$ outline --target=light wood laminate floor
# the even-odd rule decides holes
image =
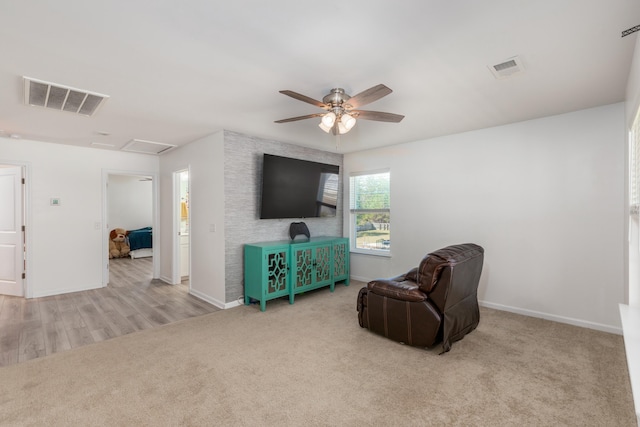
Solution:
[[[39,298],[29,299],[0,295],[0,367],[13,364],[82,346],[138,331],[213,312],[220,309],[189,294],[187,284],[169,285],[159,280],[152,280],[152,257],[135,259],[125,258],[110,260],[110,284],[104,288]]]

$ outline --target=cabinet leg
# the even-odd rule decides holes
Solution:
[[[260,303],[260,309],[263,313],[266,309],[266,302],[265,300],[261,300]]]
[[[245,294],[244,300],[244,304],[248,306],[249,304],[250,306],[250,297],[246,295]]]
[[[294,296],[295,295],[291,294],[289,296],[289,302],[290,304],[294,304]]]
[[[330,285],[330,292],[334,292],[335,288],[335,282],[332,282]]]

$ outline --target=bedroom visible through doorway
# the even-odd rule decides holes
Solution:
[[[108,252],[109,264],[123,258],[134,262],[143,258],[151,258],[153,263],[153,239],[154,213],[153,180],[151,176],[141,175],[113,174],[107,176],[107,190],[106,219],[109,248]],[[113,239],[120,233],[121,237]]]

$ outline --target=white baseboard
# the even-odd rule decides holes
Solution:
[[[86,287],[79,289],[60,289],[42,292],[38,292],[33,294],[30,298],[38,298],[58,295],[76,292],[85,291],[103,288],[104,286],[102,284],[94,286]]]
[[[572,318],[531,310],[483,301],[479,301],[480,306],[527,316],[532,317],[539,318],[586,328],[622,335],[622,329],[618,327]]]
[[[366,283],[367,283],[374,279],[372,279],[359,276],[355,276],[351,275],[350,278],[350,280],[360,281]]]
[[[244,302],[240,300],[240,298],[234,301],[229,303],[225,303],[224,309],[232,308],[244,305]],[[242,299],[244,298],[243,296]]]
[[[172,285],[175,283],[172,283],[172,279],[166,276],[160,276],[159,279],[160,280],[168,284]]]
[[[578,319],[555,315],[547,313],[499,304],[486,301],[478,301],[481,306],[498,310],[510,312],[531,317],[539,318],[586,328],[615,334],[622,335],[622,328]],[[355,280],[367,283],[373,279],[365,277],[355,276],[350,276],[351,280]]]
[[[243,297],[241,297],[232,302],[226,303],[222,301],[218,300],[196,290],[191,289],[190,293],[194,296],[219,308],[223,309],[227,309],[243,305]]]
[[[210,296],[196,290],[192,289],[190,289],[190,294],[196,297],[217,307],[222,309],[226,308],[225,303],[221,301],[211,297]]]

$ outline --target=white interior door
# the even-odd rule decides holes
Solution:
[[[9,167],[0,167],[0,294],[19,296],[24,296],[23,276],[24,268],[24,250],[22,226],[23,222],[22,209],[23,205],[22,178],[22,168],[13,166]]]

